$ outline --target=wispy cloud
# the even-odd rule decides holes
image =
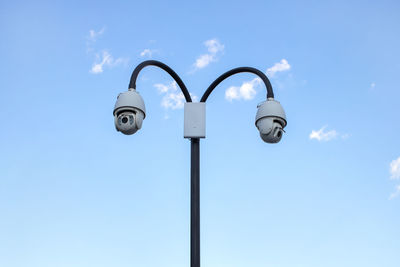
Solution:
[[[87,52],[89,52],[93,51],[93,47],[95,43],[100,36],[104,34],[105,30],[105,27],[104,27],[98,31],[91,29],[86,37],[86,44]]]
[[[141,57],[147,57],[151,58],[154,53],[155,51],[156,53],[156,50],[152,50],[152,49],[147,48],[143,50],[140,54]]]
[[[104,26],[101,30],[97,31],[93,30],[94,29],[89,30],[88,40],[93,41],[93,42],[96,41],[99,36],[103,35],[105,31],[105,27]]]
[[[232,86],[228,88],[225,92],[225,97],[228,101],[237,100],[250,100],[254,98],[257,93],[257,88],[262,84],[262,80],[258,77],[248,81],[243,82],[241,86]],[[286,59],[283,59],[279,62],[274,64],[272,67],[268,68],[266,72],[268,76],[273,77],[276,72],[285,71],[291,68],[289,64]]]
[[[292,68],[286,59],[283,59],[279,62],[275,63],[272,67],[268,68],[266,72],[267,76],[272,77],[274,77],[277,72],[281,72],[290,70]]]
[[[254,98],[256,94],[256,92],[255,87],[260,84],[262,83],[261,79],[257,77],[250,81],[243,82],[241,86],[232,86],[228,88],[225,92],[225,98],[230,101],[243,99],[244,100],[250,100]]]
[[[208,51],[208,53],[200,55],[196,60],[194,64],[193,65],[195,70],[201,69],[205,67],[211,63],[212,62],[216,61],[218,58],[223,52],[225,48],[226,47],[222,44],[216,39],[212,39],[204,42],[204,44],[206,47]]]
[[[395,192],[390,195],[389,198],[390,199],[392,199],[400,195],[400,185],[397,185],[395,189]]]
[[[182,92],[178,89],[178,85],[174,80],[173,82],[166,84],[158,83],[153,85],[155,86],[160,94],[164,94],[161,102],[161,106],[168,110],[169,109],[175,110],[176,109],[180,109],[184,108],[185,98]],[[190,94],[194,102],[197,100],[197,96]],[[167,114],[165,117],[167,120],[169,117]]]
[[[370,85],[370,89],[372,90],[375,89],[376,85],[375,81],[374,83],[373,81]]]
[[[335,130],[326,130],[327,126],[323,126],[321,129],[317,130],[312,130],[312,131],[309,136],[310,141],[311,140],[314,139],[321,142],[322,141],[329,141],[334,139],[338,137],[340,137],[343,139],[347,139],[349,136],[349,134],[341,134],[341,135]]]
[[[396,180],[396,181],[400,180],[400,157],[399,157],[396,159],[392,160],[389,167],[390,179],[392,180]],[[398,184],[395,186],[395,190],[391,195],[390,193],[389,199],[392,199],[400,195],[400,184]]]
[[[400,157],[396,158],[398,159],[393,160],[390,164],[390,169],[391,179],[395,180],[400,179]]]
[[[108,51],[105,50],[101,52],[103,53],[97,53],[96,56],[95,62],[94,62],[90,71],[91,73],[95,74],[99,74],[103,72],[104,71],[104,67],[112,68],[122,64],[127,64],[128,60],[129,59],[120,57],[115,59],[113,57]]]
[[[103,73],[105,68],[112,68],[122,64],[126,64],[129,59],[121,57],[115,58],[110,54],[107,49],[100,50],[94,51],[93,47],[95,42],[97,41],[99,37],[105,33],[105,27],[98,31],[91,29],[88,34],[86,43],[87,47],[87,52],[94,56],[94,61],[90,70],[90,73],[94,74],[98,74]]]

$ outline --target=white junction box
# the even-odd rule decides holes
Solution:
[[[206,116],[205,103],[201,102],[194,103],[192,102],[188,102],[184,104],[184,138],[205,138],[205,124]]]

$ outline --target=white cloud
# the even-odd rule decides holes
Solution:
[[[398,159],[393,160],[390,164],[390,172],[391,176],[390,178],[394,180],[399,179],[400,179],[400,157],[396,158]]]
[[[91,68],[90,72],[94,74],[98,74],[103,72],[105,66],[110,67],[114,67],[124,63],[127,63],[128,59],[119,57],[121,58],[114,59],[111,54],[107,51],[105,50],[100,54],[96,54],[96,59]]]
[[[167,93],[171,90],[176,91],[176,82],[173,82],[169,85],[162,84],[160,83],[154,84],[154,87],[156,87],[159,93]]]
[[[393,160],[390,164],[390,170],[389,170],[391,175],[390,179],[395,180],[400,180],[400,157],[396,158],[398,159]],[[400,184],[396,186],[395,191],[395,192],[390,195],[389,199],[392,199],[400,195]]]
[[[342,139],[348,139],[351,135],[347,133],[343,134],[341,136]]]
[[[220,43],[217,39],[212,39],[204,42],[204,45],[207,47],[208,53],[199,56],[196,60],[194,64],[194,68],[196,69],[200,69],[205,67],[211,63],[217,60],[220,54],[222,54],[224,50],[224,45]]]
[[[172,110],[178,109],[182,109],[184,106],[185,99],[183,94],[180,92],[178,93],[169,93],[163,97],[161,104],[161,106],[165,108],[166,109],[174,109]]]
[[[390,195],[389,199],[392,199],[400,195],[400,185],[397,185],[395,189],[395,192]]]
[[[376,83],[374,82],[373,81],[370,85],[370,89],[374,89],[376,87]]]
[[[166,109],[170,109],[174,110],[176,109],[180,109],[184,108],[185,98],[182,92],[178,89],[178,84],[174,81],[168,84],[164,84],[160,83],[154,84],[154,87],[156,87],[159,93],[164,95],[161,102],[161,106],[165,108]],[[197,100],[197,96],[190,94],[192,98],[193,102]],[[170,117],[166,116],[166,119]]]
[[[97,38],[103,34],[104,34],[105,30],[104,26],[101,30],[97,31],[93,30],[89,30],[88,40],[94,42],[98,39]]]
[[[150,58],[151,58],[153,54],[155,51],[156,50],[152,50],[147,48],[148,49],[144,49],[140,54],[141,57],[146,57],[146,56]]]
[[[224,49],[224,45],[220,43],[217,39],[212,39],[204,42],[204,44],[207,48],[210,54],[216,54],[223,51]]]
[[[253,99],[255,97],[256,93],[255,87],[260,84],[262,83],[261,79],[257,77],[250,81],[243,82],[241,86],[232,86],[228,88],[225,92],[225,98],[230,101],[235,100],[241,100],[239,99],[249,100]]]
[[[274,64],[272,67],[268,68],[266,72],[267,76],[271,77],[275,77],[274,76],[277,72],[281,72],[290,70],[291,66],[290,65],[286,59],[283,59],[279,62]]]
[[[93,30],[89,30],[89,33],[86,37],[86,44],[87,52],[92,52],[93,50],[93,46],[94,44],[100,36],[104,34],[105,30],[104,26],[101,30],[97,31]]]
[[[325,126],[320,129],[316,131],[317,130],[312,130],[312,131],[309,136],[309,139],[315,139],[319,141],[329,141],[337,137],[338,135],[337,131],[335,130],[325,131],[325,130],[327,126]]]
[[[97,74],[99,74],[103,72],[105,67],[111,68],[122,64],[126,64],[128,62],[128,58],[124,58],[120,57],[118,58],[114,58],[105,48],[103,51],[94,53],[93,45],[101,35],[103,35],[105,31],[105,27],[104,26],[101,30],[97,31],[93,30],[89,30],[89,34],[86,38],[87,52],[94,55],[95,57],[94,62],[90,70],[90,73]]]
[[[196,59],[195,66],[198,69],[204,68],[205,67],[214,60],[215,57],[212,55],[208,54],[204,54],[200,56],[200,57]]]
[[[241,86],[232,86],[228,88],[225,92],[225,98],[230,101],[235,100],[243,99],[244,100],[250,100],[254,98],[257,93],[256,87],[262,84],[262,80],[257,77],[252,80],[244,82]],[[280,62],[276,63],[270,68],[267,69],[267,75],[273,77],[276,72],[285,71],[290,69],[290,66],[286,59],[282,59]]]

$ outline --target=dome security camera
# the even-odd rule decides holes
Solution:
[[[281,139],[284,132],[283,128],[284,129],[287,124],[286,117],[284,110],[280,103],[272,98],[268,98],[267,101],[262,102],[257,106],[258,110],[257,111],[255,124],[258,129],[260,133],[260,136],[264,142],[271,143],[278,143]]]
[[[126,135],[131,135],[138,131],[142,127],[142,123],[145,117],[145,107],[144,102],[141,96],[137,93],[135,89],[130,89],[126,92],[122,93],[118,95],[116,103],[113,111],[114,119],[116,130],[121,132]]]

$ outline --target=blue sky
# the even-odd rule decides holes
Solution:
[[[168,64],[180,75],[192,94],[198,99],[213,80],[229,69],[241,66],[257,67],[271,78],[276,99],[282,103],[288,119],[285,136],[279,144],[266,144],[259,137],[254,122],[257,104],[265,99],[265,88],[250,74],[240,74],[221,83],[207,101],[207,136],[201,143],[201,238],[202,266],[235,267],[348,267],[398,267],[400,246],[400,189],[399,92],[398,77],[400,70],[400,4],[395,1],[273,1],[181,1],[122,1],[118,2],[4,1],[0,4],[0,122],[0,266],[14,267],[163,266],[189,266],[189,168],[190,142],[183,138],[183,99],[169,76],[155,67],[148,67],[140,73],[136,87],[146,102],[147,116],[141,130],[131,137],[115,132],[112,113],[117,94],[126,90],[134,67],[143,60],[156,59]]]

